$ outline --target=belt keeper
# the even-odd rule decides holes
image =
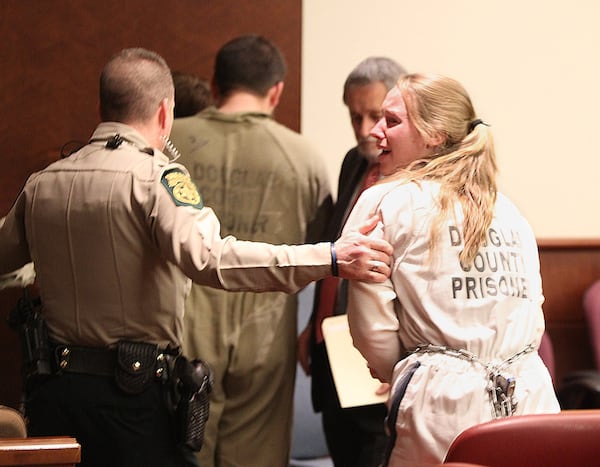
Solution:
[[[330,245],[331,255],[331,271],[332,275],[337,277],[339,274],[337,260],[337,256],[335,248],[335,243],[331,241]]]

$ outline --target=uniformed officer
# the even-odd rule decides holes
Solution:
[[[155,382],[114,378],[114,348],[127,341],[157,345],[162,349],[177,349],[181,344],[184,301],[192,281],[227,290],[271,290],[296,291],[312,281],[334,273],[350,279],[381,281],[389,274],[390,245],[355,232],[333,243],[292,246],[237,241],[234,237],[220,238],[218,219],[210,208],[203,206],[202,199],[184,167],[171,162],[160,150],[165,146],[173,121],[174,91],[169,67],[160,56],[144,49],[124,49],[107,63],[100,78],[100,106],[102,121],[84,148],[30,176],[8,215],[0,223],[0,274],[16,270],[32,260],[35,265],[51,347],[62,354],[56,357],[56,374],[42,381],[29,381],[25,405],[30,435],[74,435],[82,445],[82,466],[161,466],[195,464],[194,455],[186,462],[177,446],[171,416],[163,401],[163,386]]]

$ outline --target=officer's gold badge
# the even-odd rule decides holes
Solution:
[[[171,169],[163,173],[161,180],[162,185],[166,188],[177,206],[191,206],[200,209],[203,207],[203,201],[195,185],[188,175],[187,175],[179,169]]]

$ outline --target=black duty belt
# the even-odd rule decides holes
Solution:
[[[114,374],[117,361],[117,353],[115,349],[109,349],[90,347],[73,346],[66,344],[59,344],[54,347],[54,353],[56,365],[56,370],[58,373],[63,372],[78,373],[105,376],[113,376]]]
[[[52,346],[52,352],[54,356],[55,369],[57,373],[65,372],[104,376],[114,376],[117,367],[133,374],[151,371],[158,379],[162,376],[166,366],[166,359],[179,353],[179,349],[160,349],[152,344],[136,343],[129,343],[130,346],[139,347],[143,346],[156,349],[149,355],[145,354],[143,359],[140,352],[125,356],[116,349],[108,348],[76,346],[67,344],[56,344]]]

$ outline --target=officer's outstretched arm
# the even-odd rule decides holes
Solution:
[[[337,261],[337,274],[342,278],[372,282],[383,282],[391,273],[390,267],[392,250],[392,246],[379,235],[366,236],[379,225],[380,219],[378,215],[374,215],[359,227],[358,231],[347,232],[335,242],[332,261]]]

